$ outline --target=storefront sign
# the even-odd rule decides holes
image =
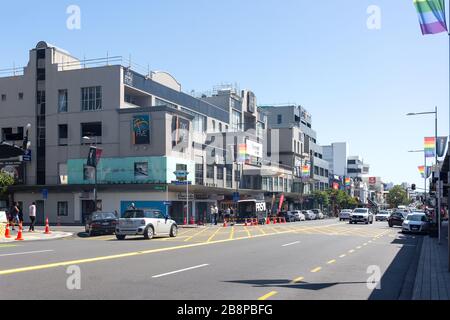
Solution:
[[[134,116],[133,121],[133,144],[136,145],[141,145],[150,144],[150,116],[148,115],[140,115],[138,116]]]
[[[247,140],[246,142],[247,146],[246,151],[247,155],[252,156],[258,158],[263,158],[263,145],[259,143],[251,141],[252,140]]]
[[[186,194],[178,194],[178,200],[182,201],[186,201],[187,200],[191,201],[195,200],[195,195],[193,194],[189,194],[189,199],[187,199]]]

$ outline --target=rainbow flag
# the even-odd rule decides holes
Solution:
[[[424,177],[425,179],[425,166],[419,166],[418,168],[420,173],[423,179]]]
[[[302,176],[306,178],[309,177],[310,177],[311,173],[311,170],[309,165],[305,165],[303,166],[302,167]]]
[[[428,158],[432,158],[435,157],[436,139],[433,137],[427,137],[424,140],[425,149],[424,147],[425,152],[425,156]]]
[[[240,144],[238,147],[238,162],[241,163],[246,163],[247,159],[247,145],[245,144]]]
[[[435,34],[447,31],[446,17],[445,12],[445,0],[414,0],[414,4],[418,12],[421,29],[423,35],[431,34]]]
[[[352,186],[351,185],[351,179],[350,178],[346,178],[345,181],[345,185],[348,187]]]

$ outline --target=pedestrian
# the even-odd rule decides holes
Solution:
[[[18,218],[19,212],[18,203],[14,202],[10,210],[10,223],[13,231],[14,229],[15,231],[15,224],[19,222],[19,216]]]
[[[22,208],[19,205],[18,207],[19,211],[18,216],[19,223],[23,226],[24,218],[24,216]]]
[[[217,225],[217,220],[214,206],[212,205],[210,206],[211,220],[211,224],[213,225]]]
[[[31,222],[29,230],[29,232],[35,232],[35,225],[36,217],[36,213],[37,207],[36,209],[36,204],[34,201],[31,206],[29,208],[29,217]]]

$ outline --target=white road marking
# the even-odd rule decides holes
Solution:
[[[295,242],[283,245],[282,247],[292,246],[293,245],[299,244],[302,242],[298,241],[296,242]]]
[[[160,278],[162,277],[171,275],[180,273],[197,269],[209,266],[209,264],[205,264],[197,266],[196,266],[184,269],[171,272],[163,274],[153,276],[152,278]]]
[[[54,252],[54,250],[44,250],[40,251],[26,252],[18,253],[4,254],[0,255],[0,257],[14,256],[23,255],[36,254],[41,253]]]

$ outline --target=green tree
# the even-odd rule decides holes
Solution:
[[[395,187],[391,189],[387,197],[387,201],[391,208],[396,208],[401,205],[407,205],[411,202],[408,199],[407,192],[400,186],[395,186]]]
[[[328,208],[328,207],[330,203],[330,198],[328,193],[324,191],[314,191],[312,195],[313,199],[314,199],[315,205],[320,205],[322,210],[324,208]]]
[[[0,194],[2,194],[6,192],[7,188],[15,183],[15,182],[14,178],[7,174],[3,172],[0,172]]]

